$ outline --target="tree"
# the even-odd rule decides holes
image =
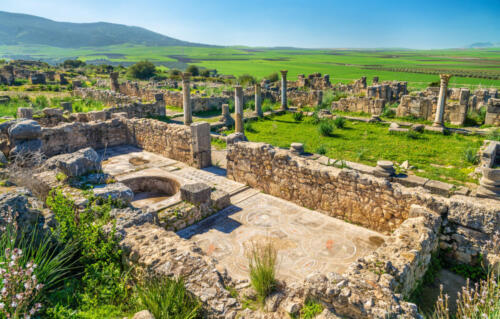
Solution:
[[[191,65],[187,67],[186,72],[190,73],[193,76],[198,76],[200,72],[199,73],[199,68],[195,65]]]
[[[278,73],[273,73],[268,76],[265,78],[271,82],[275,82],[279,81],[279,77]]]
[[[63,67],[66,68],[75,68],[82,67],[86,65],[85,62],[84,62],[80,60],[65,60],[63,63]]]
[[[252,85],[256,83],[257,82],[255,78],[252,76],[248,74],[243,74],[238,77],[238,82],[242,85]]]
[[[128,68],[128,72],[131,77],[138,79],[145,80],[149,79],[154,76],[156,72],[156,68],[154,64],[146,60],[137,63]]]
[[[210,75],[210,71],[207,69],[205,69],[201,71],[200,74],[201,76],[205,77],[209,77]]]

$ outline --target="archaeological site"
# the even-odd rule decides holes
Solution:
[[[477,49],[415,51],[380,49],[298,49],[277,43],[274,48],[205,45],[177,40],[141,28],[103,23],[63,23],[58,32],[46,31],[60,23],[0,12],[0,318],[227,319],[500,319],[500,51],[480,43]],[[283,37],[279,27],[269,27],[259,16],[258,23],[276,38]],[[203,19],[207,27],[226,18],[208,15]],[[378,30],[377,42],[385,43],[386,29]],[[225,29],[214,33],[234,34],[227,21]]]

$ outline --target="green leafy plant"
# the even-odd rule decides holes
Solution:
[[[250,282],[257,295],[257,300],[262,303],[264,302],[266,297],[275,289],[277,282],[276,278],[277,264],[277,251],[271,240],[268,240],[264,243],[252,243],[248,256],[250,273]]]
[[[183,278],[173,279],[162,277],[147,280],[146,282],[138,286],[138,295],[141,305],[150,311],[155,318],[182,319],[190,319],[201,318],[201,302],[186,289]]]
[[[315,317],[320,314],[323,310],[323,305],[320,303],[312,299],[307,299],[300,313],[301,314],[301,318],[306,319],[311,319]]]
[[[255,133],[256,131],[253,126],[252,122],[250,121],[246,121],[244,124],[244,129],[246,132]]]

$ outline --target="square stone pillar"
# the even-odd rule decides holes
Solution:
[[[192,111],[190,97],[190,78],[191,74],[189,73],[183,73],[182,77],[183,99],[184,124],[189,126],[192,122]]]
[[[255,84],[255,112],[257,116],[261,117],[263,116],[262,107],[261,87],[260,84]]]
[[[238,133],[244,133],[243,118],[243,91],[242,86],[237,85],[236,87],[235,85],[235,132]]]
[[[439,127],[443,127],[444,125],[443,116],[444,118],[444,111],[446,103],[447,91],[448,84],[451,77],[451,75],[443,74],[441,75],[440,76],[441,82],[439,95],[437,105],[435,119],[433,126]]]
[[[280,71],[282,76],[281,87],[281,110],[286,110],[288,109],[287,98],[287,70],[283,70],[281,71]]]
[[[206,122],[198,122],[190,125],[191,132],[192,138],[192,146],[191,144],[193,166],[199,168],[203,168],[211,166],[211,143],[210,124]]]
[[[119,77],[119,73],[117,72],[113,72],[111,73],[110,74],[110,87],[111,91],[118,92],[119,92],[119,83],[118,79]]]

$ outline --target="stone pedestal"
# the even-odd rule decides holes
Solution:
[[[183,99],[184,124],[189,126],[192,122],[192,113],[190,97],[190,73],[183,73],[182,77]]]
[[[235,86],[235,133],[244,133],[243,118],[243,90],[241,86]]]
[[[282,76],[281,85],[281,110],[286,110],[288,109],[287,96],[287,70],[283,70],[281,71],[280,71]]]
[[[451,75],[443,74],[441,76],[440,74],[441,82],[440,89],[437,106],[436,112],[435,119],[433,126],[440,127],[444,126],[444,122],[443,118],[444,114],[444,109],[446,104],[447,90],[448,84],[451,77]]]
[[[226,123],[224,124],[227,126],[233,126],[235,123],[234,119],[231,116],[229,110],[229,105],[227,104],[223,104],[222,107],[222,116],[221,114],[220,122]]]
[[[480,181],[480,185],[476,192],[478,197],[500,198],[500,169],[496,169],[484,167],[482,169],[483,176]]]
[[[33,109],[31,108],[23,108],[21,107],[17,109],[17,118],[20,119],[22,118],[27,119],[32,119],[33,117]]]
[[[395,171],[393,162],[389,161],[378,161],[375,169],[373,172],[375,176],[383,177],[387,178],[395,175]]]
[[[260,84],[255,84],[255,112],[257,116],[261,117],[263,116],[262,107],[261,103],[262,103],[261,91],[261,87]]]

